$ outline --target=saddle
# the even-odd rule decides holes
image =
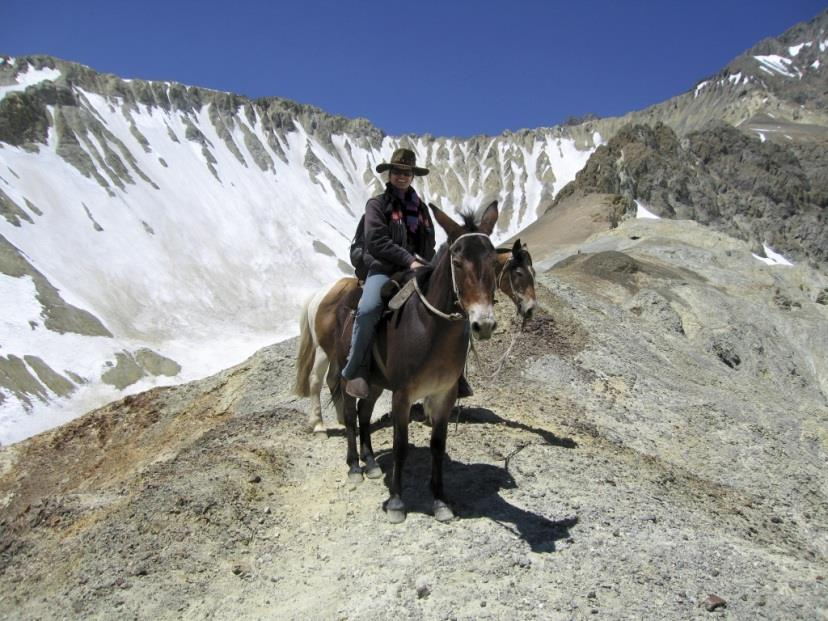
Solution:
[[[404,285],[400,286],[400,284],[394,281],[390,281],[389,284],[393,283],[395,286],[391,297],[386,304],[387,311],[392,313],[402,307],[407,300],[416,290],[417,280],[413,277],[406,281]],[[385,300],[385,291],[383,291],[383,300]]]
[[[404,270],[391,275],[389,280],[383,287],[381,291],[381,299],[385,309],[384,315],[390,314],[402,307],[405,302],[416,290],[416,280],[414,270]],[[359,283],[360,287],[364,286],[364,282],[360,280]]]

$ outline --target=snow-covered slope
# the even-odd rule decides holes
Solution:
[[[110,399],[154,385],[189,380],[234,364],[265,344],[295,333],[301,301],[321,285],[349,272],[347,246],[364,203],[385,185],[373,169],[399,146],[412,147],[432,174],[416,181],[419,193],[453,214],[498,198],[502,213],[496,237],[503,240],[532,222],[559,189],[572,180],[601,139],[599,134],[553,128],[465,140],[386,136],[363,121],[332,117],[316,109],[276,99],[253,102],[237,96],[173,84],[130,81],[46,57],[6,59],[0,65],[0,286],[0,443],[14,441],[75,416]]]

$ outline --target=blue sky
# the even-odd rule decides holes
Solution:
[[[363,2],[356,0],[287,2],[143,0],[139,2],[3,0],[0,4],[0,53],[13,56],[41,53],[86,64],[94,69],[128,78],[168,80],[256,97],[276,96],[314,105],[330,113],[365,118],[390,135],[409,133],[445,136],[467,136],[554,125],[589,112],[609,117],[640,109],[686,91],[763,38],[778,35],[800,21],[810,20],[826,7],[824,0],[669,0],[471,1]]]

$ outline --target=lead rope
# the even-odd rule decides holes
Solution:
[[[489,379],[496,379],[506,362],[513,348],[523,331],[524,322],[521,321],[519,328],[513,332],[510,344],[505,351],[492,365],[496,367],[489,377]],[[515,318],[512,319],[512,324],[515,325]]]

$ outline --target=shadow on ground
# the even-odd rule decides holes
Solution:
[[[536,435],[549,445],[567,448],[577,448],[577,443],[570,438],[559,437],[550,431],[540,428],[527,425],[523,423],[502,418],[487,408],[462,406],[456,406],[452,414],[452,424],[479,424],[502,425],[512,429],[518,429]]]
[[[478,424],[503,425],[509,428],[521,430],[539,436],[546,444],[566,448],[577,448],[577,443],[570,438],[557,436],[553,432],[540,428],[527,425],[523,423],[502,418],[489,409],[476,407],[457,406],[453,409],[450,419],[450,426],[461,424]],[[418,403],[411,407],[410,420],[428,425],[429,423],[425,415],[422,405]],[[371,424],[372,433],[392,426],[390,413],[385,413]],[[327,437],[345,437],[345,430],[342,426],[334,429],[326,429]]]
[[[508,457],[502,466],[482,463],[468,464],[453,460],[447,454],[444,463],[444,485],[449,502],[459,519],[483,518],[495,521],[529,544],[533,552],[555,552],[556,542],[570,538],[569,530],[578,522],[578,517],[568,516],[559,519],[552,519],[513,505],[500,495],[501,490],[517,489],[517,484],[508,469]],[[432,514],[432,497],[429,486],[431,467],[430,448],[410,445],[403,475],[403,498],[408,513]],[[499,425],[523,431],[538,437],[542,444],[566,448],[577,448],[576,442],[570,438],[560,437],[548,430],[505,419],[486,408],[458,406],[452,412],[450,425],[468,424]],[[376,458],[383,471],[385,486],[389,485],[393,462],[391,450],[377,451]],[[390,414],[386,413],[370,425],[372,433],[392,426]],[[411,421],[428,424],[422,406],[416,403],[411,410]],[[327,429],[327,435],[331,437],[345,437],[345,429]]]
[[[483,463],[468,464],[453,460],[446,456],[444,464],[444,483],[448,500],[459,519],[486,518],[498,523],[526,542],[534,552],[555,552],[556,542],[570,537],[569,529],[579,522],[577,517],[569,516],[559,519],[552,519],[513,505],[501,496],[500,491],[518,488],[514,479],[505,467]],[[403,477],[403,498],[408,513],[420,513],[430,515],[432,511],[432,497],[429,487],[431,464],[430,448],[410,446]],[[393,455],[387,451],[379,455],[377,459],[384,473],[385,485],[389,485],[393,461]]]

